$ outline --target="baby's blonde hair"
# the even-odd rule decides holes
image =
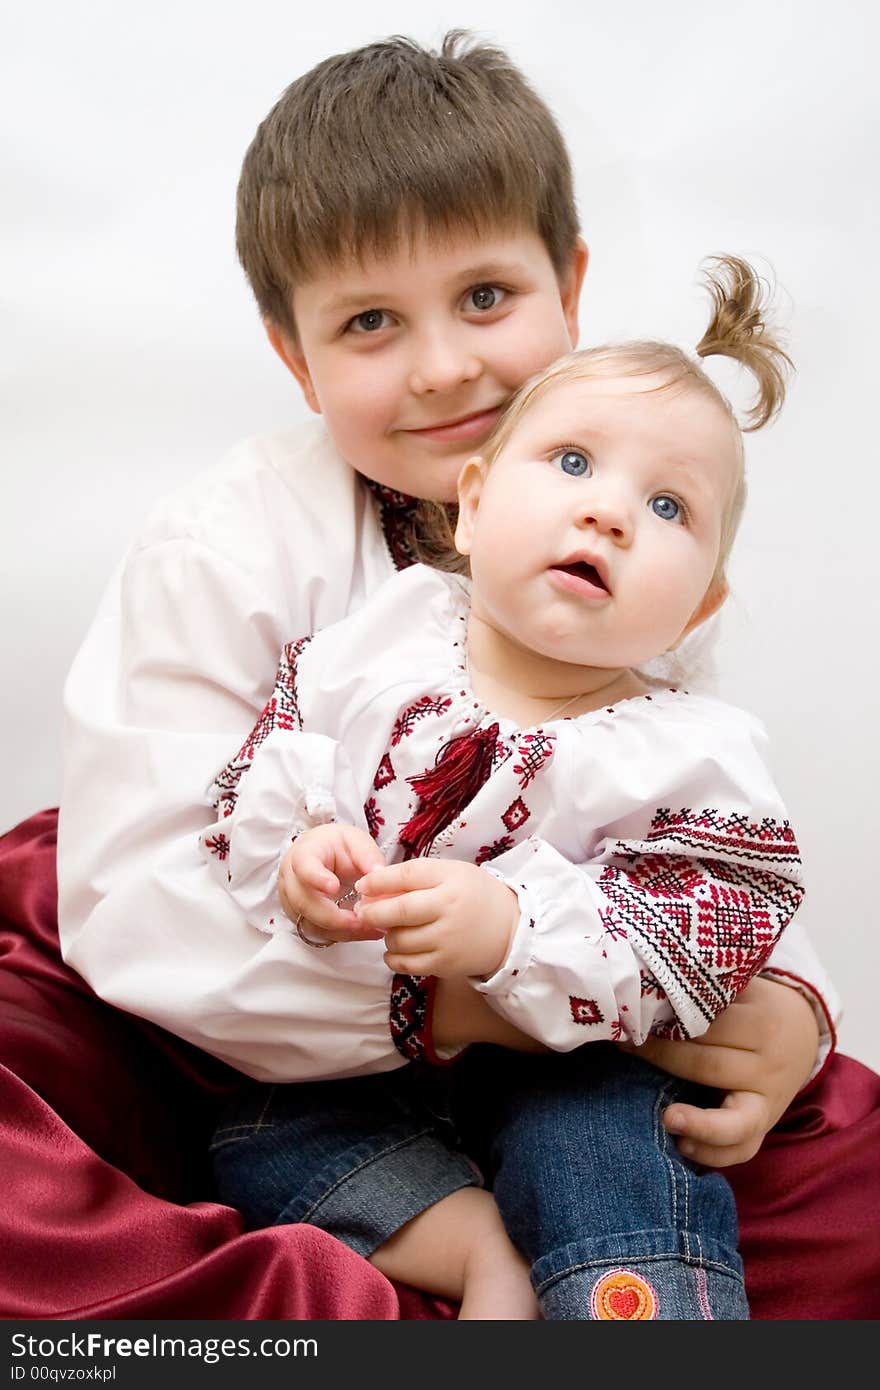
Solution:
[[[524,384],[509,403],[484,447],[483,456],[490,466],[504,448],[523,413],[557,384],[588,379],[662,375],[661,391],[678,385],[697,390],[718,403],[731,421],[738,444],[736,474],[726,506],[713,585],[725,582],[726,566],[747,499],[742,434],[764,427],[778,412],[784,400],[787,373],[793,364],[772,330],[768,316],[769,287],[745,260],[728,254],[706,259],[702,274],[712,302],[712,318],[695,350],[697,359],[723,355],[742,363],[756,379],[757,396],[741,422],[727,399],[694,358],[676,345],[659,341],[628,341],[570,353]],[[420,504],[416,547],[420,558],[436,567],[466,572],[466,560],[454,551],[455,509],[436,502]]]

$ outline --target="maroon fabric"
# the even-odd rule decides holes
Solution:
[[[205,1155],[217,1097],[229,1086],[234,1073],[174,1039],[100,1002],[59,957],[56,926],[55,813],[47,810],[0,838],[0,1316],[7,1318],[103,1318],[380,1319],[450,1317],[451,1309],[409,1290],[397,1290],[373,1267],[321,1231],[287,1225],[244,1235],[238,1214],[212,1200]],[[751,1163],[729,1171],[737,1190],[748,1288],[755,1318],[864,1318],[880,1316],[880,1164],[880,1078],[850,1059],[837,1057],[809,1095],[799,1100]]]
[[[740,1242],[753,1317],[768,1319],[863,1319],[880,1317],[880,1092],[880,1076],[851,1058],[836,1054],[814,1087],[794,1102],[779,1125],[768,1136],[759,1154],[749,1163],[726,1170],[735,1190],[740,1223]]]
[[[366,1261],[315,1227],[288,1226],[244,1234],[238,1213],[210,1200],[211,1186],[206,1154],[217,1096],[230,1086],[235,1073],[176,1040],[102,1003],[59,957],[56,923],[55,812],[46,810],[0,838],[0,1183],[0,1317],[13,1318],[399,1319],[451,1316],[449,1307],[406,1289],[397,1289]]]

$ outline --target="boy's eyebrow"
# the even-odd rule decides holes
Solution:
[[[319,312],[329,317],[351,312],[366,305],[380,307],[395,296],[393,288],[379,285],[345,291],[332,296],[321,304]],[[481,262],[458,269],[450,278],[450,283],[463,287],[472,284],[491,281],[496,279],[521,278],[528,274],[528,267],[518,259]]]
[[[471,266],[463,268],[456,276],[457,280],[469,282],[489,281],[493,279],[504,279],[508,277],[520,277],[530,274],[529,268],[514,257],[506,260],[496,260],[477,263]]]

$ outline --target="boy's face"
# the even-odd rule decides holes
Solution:
[[[739,445],[733,423],[718,404],[696,390],[665,385],[663,376],[591,380],[557,383],[525,411],[488,471],[479,459],[468,462],[460,482],[459,548],[471,556],[474,615],[515,648],[570,664],[608,670],[635,667],[667,650],[723,600],[724,590],[713,586],[724,513],[735,479]]]
[[[576,340],[579,291],[586,264],[586,248],[579,247],[565,283],[561,286],[542,240],[533,232],[498,232],[481,235],[466,232],[442,244],[417,237],[383,256],[325,271],[296,289],[292,299],[298,339],[294,341],[267,325],[273,345],[296,376],[311,408],[323,414],[330,434],[341,454],[360,473],[389,487],[416,496],[452,502],[461,465],[482,446],[506,401],[523,381],[572,348]]]

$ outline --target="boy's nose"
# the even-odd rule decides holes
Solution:
[[[427,334],[414,347],[410,371],[410,387],[414,394],[449,393],[463,384],[474,380],[480,375],[482,368],[480,361],[470,350],[453,335]]]

